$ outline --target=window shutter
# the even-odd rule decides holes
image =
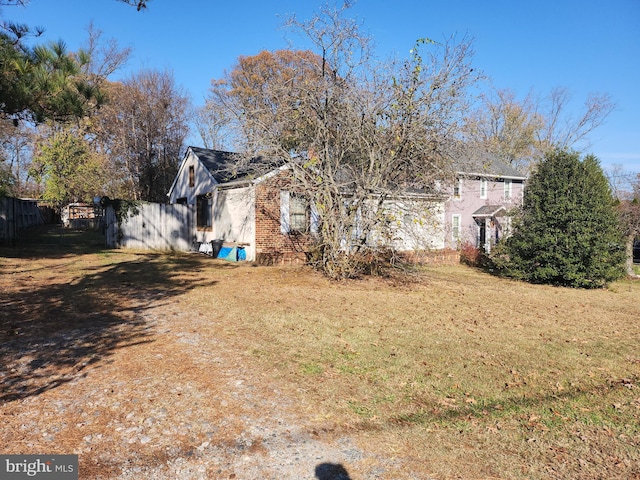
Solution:
[[[310,206],[310,232],[313,234],[317,234],[319,230],[319,224],[320,222],[319,213],[314,203],[313,205],[313,202]]]
[[[290,232],[289,217],[289,198],[290,196],[288,191],[282,190],[280,193],[280,227],[281,233],[286,234]]]

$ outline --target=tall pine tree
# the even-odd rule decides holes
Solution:
[[[521,215],[515,226],[514,232],[504,246],[508,262],[505,269],[513,276],[531,282],[585,288],[596,288],[601,287],[623,275],[624,251],[619,223],[611,190],[596,157],[590,155],[581,160],[578,153],[564,150],[556,150],[547,154],[531,177],[525,192]]]

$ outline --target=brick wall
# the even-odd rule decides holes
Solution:
[[[456,265],[460,263],[460,251],[453,249],[445,249],[443,250],[432,251],[404,252],[402,253],[403,257],[412,262],[425,265]]]
[[[306,253],[309,249],[309,236],[300,234],[282,234],[280,223],[280,190],[291,190],[291,180],[287,171],[281,174],[260,184],[256,188],[256,197],[255,201],[256,209],[255,217],[256,221],[255,231],[256,235],[256,261],[260,264],[266,265],[285,264],[305,264],[307,257]]]
[[[255,199],[256,209],[255,217],[256,247],[256,262],[263,265],[292,264],[302,264],[306,263],[310,242],[309,236],[301,234],[282,234],[280,223],[280,190],[291,190],[292,181],[286,171],[273,178],[256,186],[256,195]],[[460,251],[452,249],[437,251],[404,252],[403,256],[410,261],[422,264],[435,265],[452,265],[460,263]]]

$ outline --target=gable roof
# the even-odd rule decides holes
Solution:
[[[255,180],[269,173],[281,170],[285,163],[284,161],[265,162],[263,157],[256,157],[248,160],[243,155],[239,153],[208,149],[197,147],[188,147],[190,149],[218,184],[228,184]]]
[[[191,146],[189,148],[211,175],[217,183],[225,183],[231,180],[238,179],[237,165],[241,159],[241,155],[231,152],[214,150]]]
[[[262,157],[258,157],[247,160],[245,156],[239,153],[188,146],[167,196],[171,197],[180,177],[181,177],[190,154],[196,157],[197,161],[202,165],[214,183],[220,188],[232,188],[264,180],[287,168],[287,164],[282,161],[264,162]]]
[[[455,167],[458,174],[472,176],[487,176],[512,179],[520,179],[524,180],[527,176],[513,167],[507,162],[492,154],[484,153],[475,156],[469,160],[455,162]]]
[[[174,190],[178,184],[178,181],[184,173],[185,166],[189,158],[190,154],[193,154],[206,170],[212,181],[217,184],[226,181],[229,177],[235,161],[236,154],[221,151],[206,149],[198,147],[189,146],[184,154],[177,172],[167,194],[170,199]]]

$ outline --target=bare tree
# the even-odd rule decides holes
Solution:
[[[608,168],[605,172],[611,188],[614,197],[620,200],[628,198],[633,196],[632,193],[634,190],[634,183],[637,179],[638,174],[626,170],[623,164],[615,164]]]
[[[472,112],[468,117],[466,123],[467,141],[477,149],[495,154],[507,161],[516,168],[525,170],[538,153],[536,148],[538,131],[544,127],[544,118],[537,111],[537,103],[532,94],[527,95],[522,101],[518,100],[514,92],[510,90],[498,90],[493,95],[484,93],[481,97],[481,107]]]
[[[29,0],[0,0],[0,6],[24,6],[28,4]]]
[[[138,11],[147,8],[147,3],[152,0],[117,0],[119,1],[135,7],[136,7]],[[29,2],[29,0],[0,0],[0,6],[26,6]]]
[[[209,100],[201,107],[196,109],[193,114],[194,124],[199,134],[205,148],[221,150],[227,149],[226,145],[230,138],[231,134],[228,129],[229,125],[229,121],[225,110],[214,103],[213,101]]]
[[[92,21],[87,28],[88,37],[79,54],[87,58],[83,65],[83,73],[92,78],[95,82],[99,84],[108,79],[111,75],[124,66],[130,57],[132,51],[131,47],[121,48],[116,39],[112,38],[108,39],[103,39],[103,32],[95,27]]]
[[[176,85],[171,72],[143,71],[131,77],[121,84],[109,84],[109,101],[94,119],[93,130],[96,148],[110,158],[115,171],[119,172],[115,178],[124,185],[124,196],[129,199],[155,201],[166,201],[166,194],[176,173],[182,145],[188,133],[187,116],[189,105],[188,98]]]
[[[119,1],[135,7],[136,7],[138,11],[142,10],[147,8],[147,3],[152,0],[119,0]]]
[[[606,119],[615,108],[615,104],[609,95],[604,93],[590,94],[585,101],[583,109],[577,116],[568,113],[571,95],[567,88],[557,87],[551,91],[545,103],[541,103],[539,114],[545,119],[545,126],[539,133],[538,140],[543,149],[554,147],[569,147],[582,146],[581,150],[589,148],[590,144],[588,140],[589,135],[597,128],[604,123]]]
[[[593,131],[603,124],[616,106],[608,94],[590,94],[578,114],[571,114],[571,96],[568,88],[553,88],[547,97],[540,97],[531,92],[522,100],[518,100],[512,90],[498,90],[494,95],[486,94],[482,96],[479,106],[469,117],[466,128],[466,137],[468,142],[477,148],[500,156],[514,166],[526,170],[554,148],[571,148],[582,152],[590,147],[589,138]]]
[[[626,271],[627,275],[638,279],[640,276],[636,274],[633,267],[634,261],[633,247],[640,234],[640,174],[625,172],[621,165],[616,165],[608,173],[608,178],[614,195],[618,200],[618,210],[620,217],[621,229],[626,241]]]
[[[255,67],[254,62],[240,62],[234,71],[215,85],[212,94],[218,104],[225,106],[237,129],[237,136],[248,156],[291,162],[295,181],[308,196],[319,218],[315,264],[330,277],[345,277],[360,274],[361,258],[369,256],[375,247],[391,247],[389,240],[393,235],[389,200],[409,199],[395,204],[406,208],[419,206],[422,215],[429,216],[427,202],[411,201],[429,197],[434,184],[448,175],[452,159],[458,158],[460,151],[459,133],[469,104],[468,92],[480,76],[470,65],[471,41],[465,37],[459,44],[451,38],[439,43],[426,39],[419,40],[407,60],[382,62],[375,59],[370,38],[361,33],[358,23],[345,17],[345,9],[324,8],[307,22],[291,18],[287,25],[303,34],[316,53],[291,51],[291,59],[298,67],[290,69],[284,55],[279,56],[278,69],[244,68],[247,63]],[[253,79],[254,86],[245,89],[243,79]]]

